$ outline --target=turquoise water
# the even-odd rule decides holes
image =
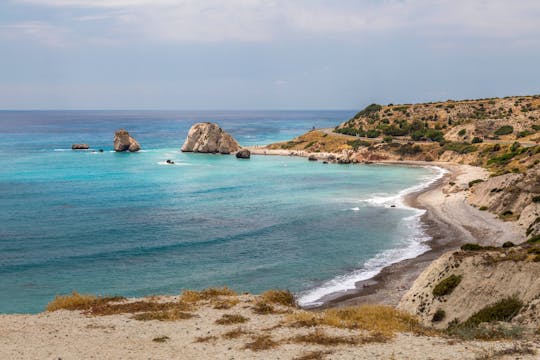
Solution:
[[[234,112],[212,113],[162,112],[0,112],[0,313],[39,312],[56,295],[75,290],[86,293],[126,295],[175,294],[182,290],[227,285],[239,291],[259,292],[269,288],[288,288],[296,292],[304,304],[316,303],[321,296],[350,287],[356,280],[372,276],[384,265],[425,251],[424,236],[418,219],[419,211],[405,207],[399,201],[399,195],[438,176],[434,169],[372,165],[325,165],[300,158],[256,156],[249,160],[238,160],[232,156],[180,153],[179,149],[191,124],[198,121],[216,120],[243,144],[261,144],[290,138],[314,126],[331,126],[350,116],[350,112]],[[139,153],[115,153],[111,151],[113,130],[120,127],[127,128],[145,149]],[[74,152],[68,148],[74,142],[88,142],[94,148],[104,148],[104,152]],[[177,165],[164,165],[166,159],[173,159]]]

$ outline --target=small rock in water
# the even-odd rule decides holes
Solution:
[[[167,159],[166,162],[168,164],[175,164],[175,162],[169,159]]]
[[[73,144],[72,146],[72,150],[85,150],[89,149],[89,145],[87,144]]]
[[[323,161],[323,164],[328,164],[328,161]]]
[[[104,150],[102,149],[97,150],[100,152],[104,152]]]
[[[240,149],[236,154],[236,158],[247,159],[249,159],[251,154],[249,150],[247,149]]]
[[[389,207],[395,208],[396,206],[397,205],[392,205]]]
[[[311,161],[318,161],[318,159],[313,155],[312,155],[308,157],[308,160]]]

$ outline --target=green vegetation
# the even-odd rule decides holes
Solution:
[[[459,154],[465,154],[473,152],[477,150],[476,146],[470,144],[465,142],[463,143],[455,142],[451,142],[446,144],[442,147],[443,152],[444,151],[451,151],[455,152]]]
[[[477,179],[470,181],[468,184],[469,187],[471,187],[476,184],[479,183],[484,182],[484,180],[482,179]]]
[[[369,130],[366,132],[366,136],[369,138],[375,138],[379,137],[380,133],[380,131],[378,130]]]
[[[478,137],[474,137],[471,142],[473,144],[482,143],[483,141],[484,140]]]
[[[485,211],[488,210],[488,207],[486,206],[482,206],[478,209],[481,211]]]
[[[351,146],[354,150],[355,151],[356,151],[361,147],[366,147],[370,146],[371,143],[367,141],[361,140],[350,140],[352,141],[347,141],[347,145]]]
[[[462,275],[452,275],[442,280],[434,287],[432,292],[434,296],[439,296],[437,297],[448,295],[458,286],[462,279]]]
[[[410,143],[406,143],[408,144],[402,144],[400,148],[396,150],[397,153],[401,155],[414,155],[422,152],[422,148],[418,145],[414,145]]]
[[[497,135],[502,136],[500,135],[505,135],[513,133],[514,129],[512,126],[508,125],[504,125],[497,129],[494,133]]]
[[[445,318],[446,314],[444,310],[440,309],[438,309],[434,314],[432,318],[432,322],[439,322],[443,320]]]
[[[534,196],[532,199],[533,202],[536,203],[540,202],[540,195],[538,196]]]
[[[464,136],[466,133],[466,129],[461,129],[458,133],[459,136]]]
[[[510,241],[506,241],[508,242],[503,243],[502,248],[510,248],[515,246],[516,245],[512,242]]]
[[[533,236],[526,241],[529,243],[539,243],[540,241],[540,234],[538,234]]]
[[[463,325],[475,326],[485,322],[509,321],[517,315],[523,306],[523,302],[516,297],[508,297],[510,298],[503,299],[491,305],[485,307],[470,317]]]
[[[484,248],[483,246],[476,244],[470,243],[466,243],[459,248],[464,251],[476,251],[483,250]]]

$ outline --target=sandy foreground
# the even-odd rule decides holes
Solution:
[[[132,314],[97,316],[86,315],[78,311],[63,310],[35,315],[4,315],[0,317],[0,359],[303,359],[382,359],[485,359],[521,348],[527,348],[529,353],[540,347],[532,343],[492,342],[465,342],[437,336],[429,337],[404,333],[395,335],[392,339],[381,342],[362,341],[370,336],[366,332],[326,327],[321,328],[323,333],[329,336],[361,339],[358,344],[321,345],[304,343],[294,340],[296,336],[313,333],[312,328],[302,328],[286,326],[288,314],[257,315],[252,311],[254,297],[243,295],[234,307],[224,310],[214,309],[210,303],[201,305],[194,313],[195,318],[173,321],[139,321],[132,318]],[[267,336],[276,343],[274,348],[257,351],[245,348],[259,336]],[[248,319],[244,324],[221,325],[214,323],[225,314],[240,314]],[[244,333],[235,338],[227,339],[226,333],[241,328]],[[535,355],[526,353],[521,359],[534,359]],[[162,297],[161,301],[176,301],[171,297]]]
[[[390,359],[476,359],[505,358],[536,359],[538,355],[533,353],[517,355],[512,350],[524,346],[540,352],[540,345],[532,343],[461,341],[440,336],[424,336],[407,333],[399,333],[383,342],[360,341],[355,344],[323,345],[305,343],[294,339],[297,335],[307,335],[315,330],[304,327],[292,327],[287,324],[288,313],[259,315],[253,311],[254,297],[245,295],[230,309],[214,309],[212,303],[201,304],[193,312],[194,318],[172,321],[141,321],[133,319],[133,314],[95,316],[76,311],[63,310],[32,315],[0,315],[0,359]],[[468,204],[466,188],[469,181],[488,177],[487,172],[481,168],[469,166],[429,163],[447,168],[450,173],[427,189],[409,196],[407,200],[410,205],[428,210],[422,219],[433,239],[430,243],[432,250],[418,257],[387,267],[374,279],[359,283],[356,290],[327,299],[329,306],[339,306],[372,303],[395,305],[421,271],[440,255],[464,242],[499,245],[506,241],[520,242],[524,240],[516,224],[499,220],[495,215],[480,211]],[[321,327],[327,336],[366,338],[369,334],[363,331]],[[270,349],[255,351],[245,347],[258,336],[267,336],[277,344]],[[220,325],[214,322],[224,314],[240,314],[248,319],[244,324]],[[244,333],[235,338],[225,338],[227,332],[241,328]],[[161,297],[158,301],[176,301],[175,297]],[[410,165],[428,165],[421,162]],[[288,312],[300,310],[281,309]],[[157,341],[166,336],[162,342]]]

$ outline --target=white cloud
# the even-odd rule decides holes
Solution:
[[[94,38],[102,37],[105,30],[108,37],[117,37],[119,41],[138,41],[142,40],[176,42],[261,42],[273,40],[286,40],[296,36],[333,36],[340,40],[369,38],[376,35],[440,38],[450,44],[449,39],[458,37],[507,40],[524,43],[540,37],[540,2],[536,0],[524,0],[511,2],[506,0],[392,0],[370,1],[336,0],[178,0],[14,0],[20,4],[44,6],[54,9],[68,8],[81,14],[73,18],[74,22],[86,22],[99,21],[106,24],[94,28]],[[71,25],[70,31],[78,33],[77,26]]]

